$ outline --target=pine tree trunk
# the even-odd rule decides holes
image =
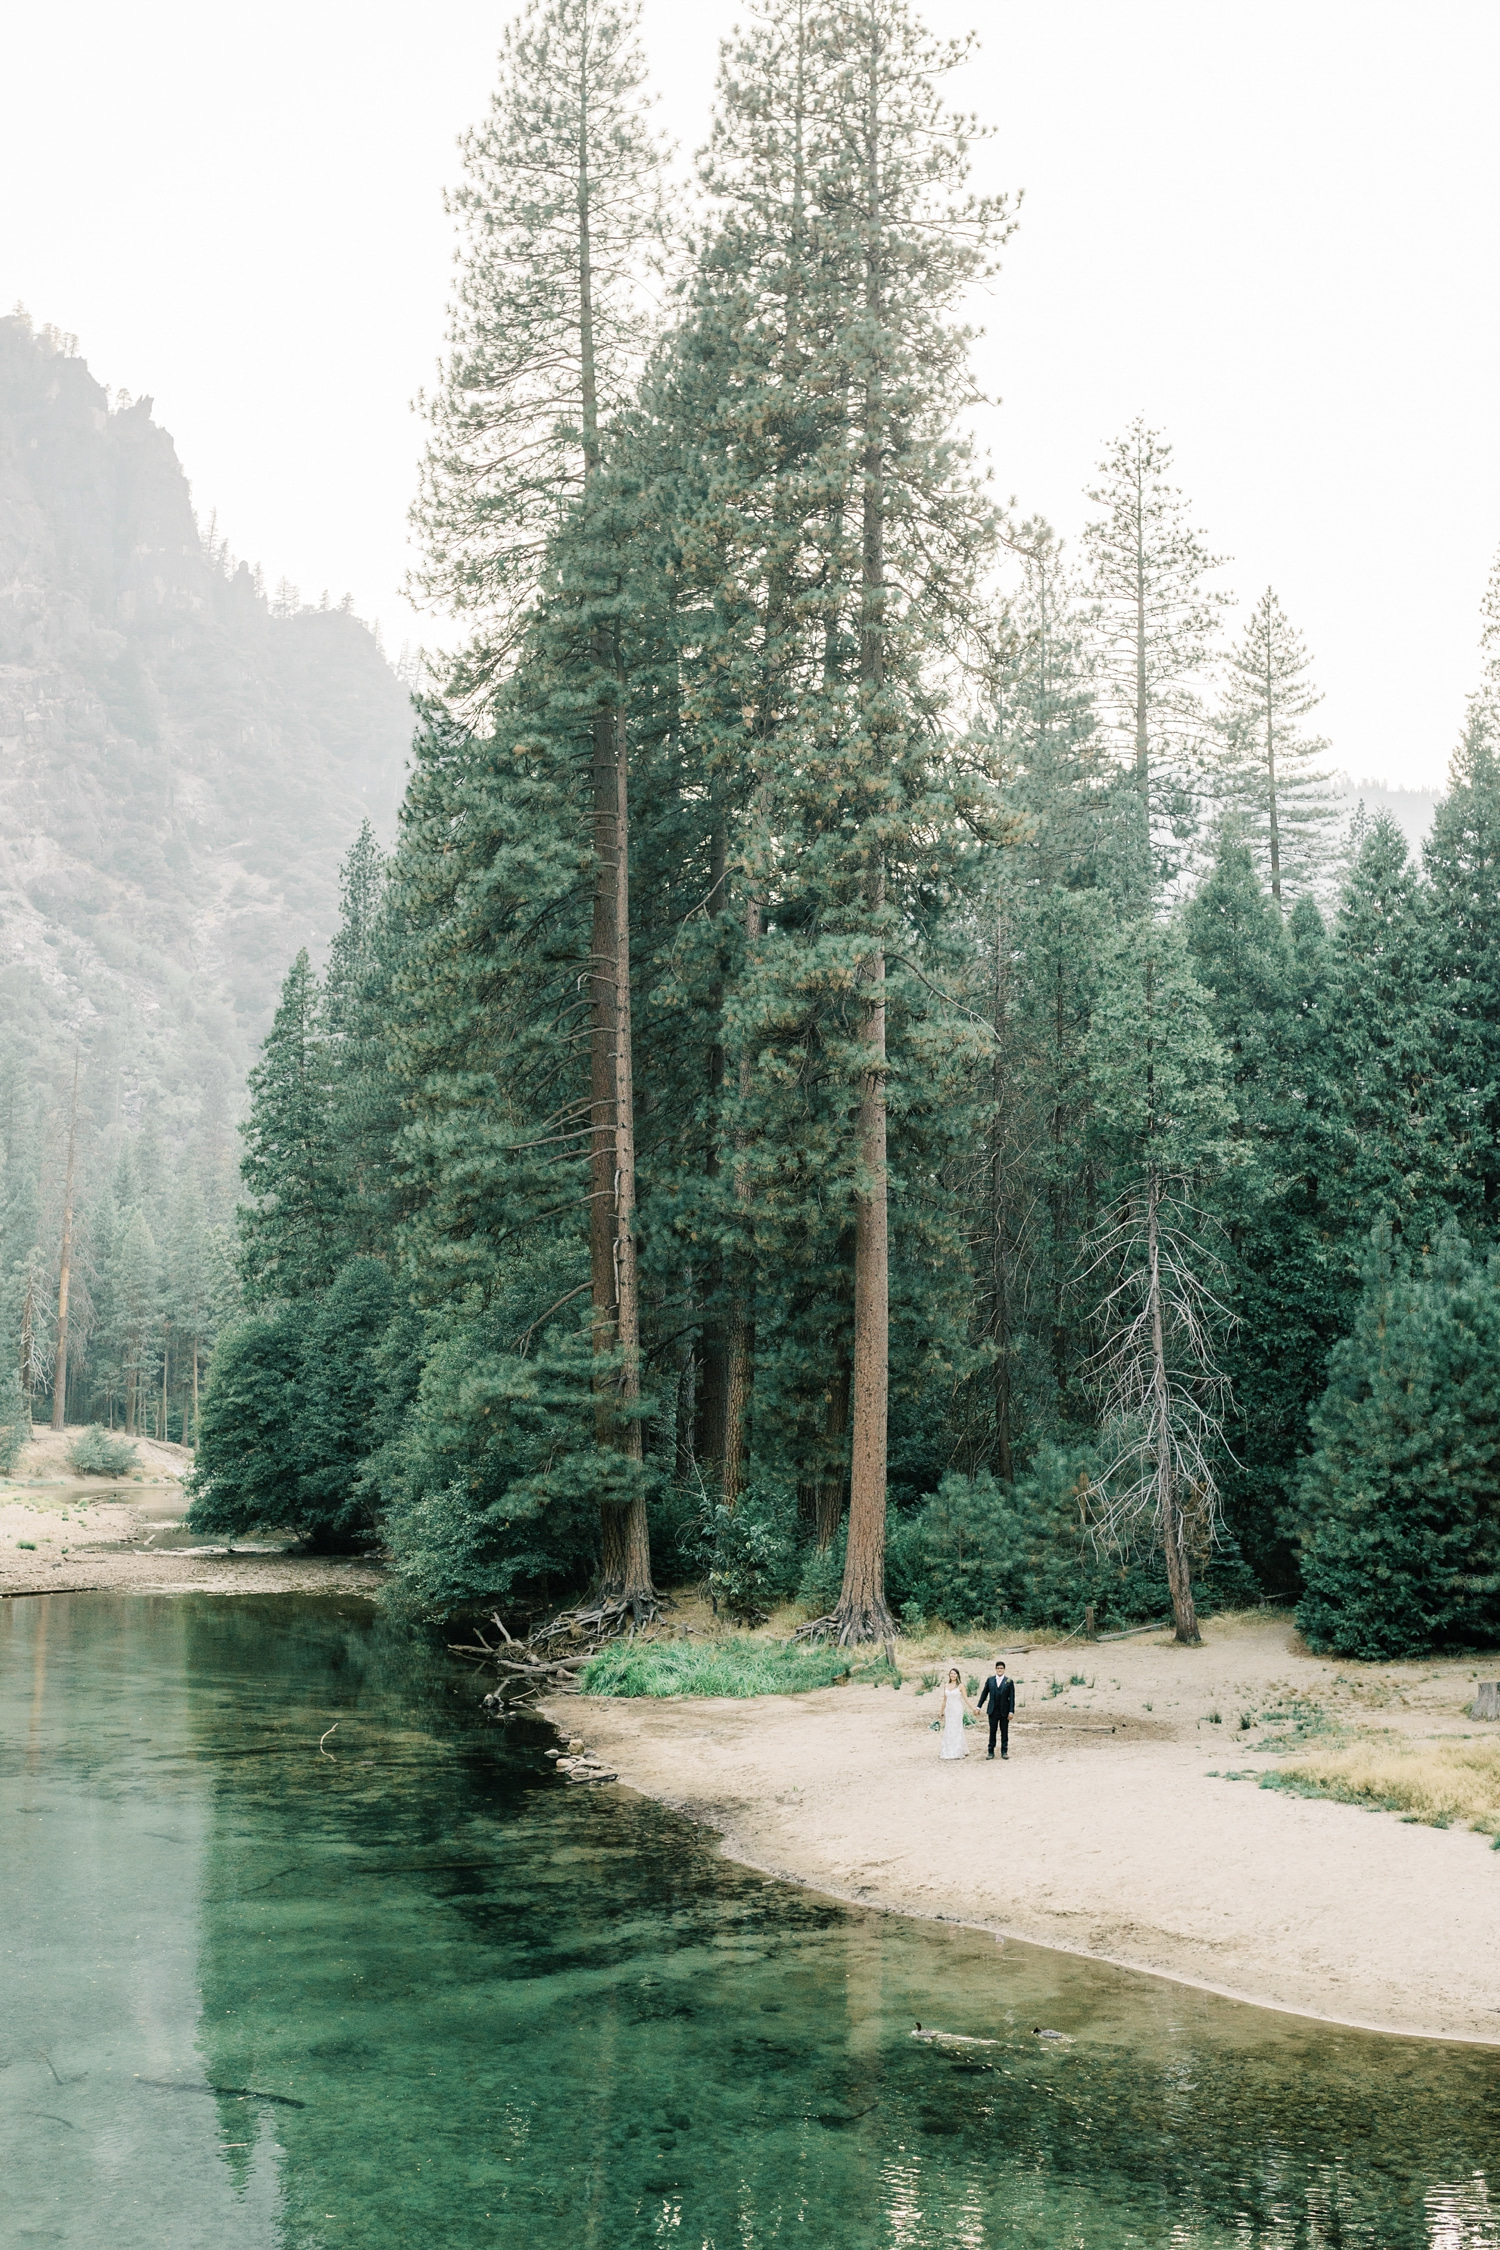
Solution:
[[[848,1542],[843,1584],[836,1616],[840,1643],[890,1639],[895,1629],[885,1602],[884,1573],[886,1510],[889,1320],[889,1257],[886,1173],[886,1113],[883,1068],[885,1050],[884,953],[877,954],[868,978],[875,994],[866,1011],[863,1042],[874,1060],[864,1079],[858,1116],[858,1161],[862,1185],[856,1196],[852,1399],[853,1421]]]
[[[1143,881],[1149,888],[1152,878],[1152,839],[1148,693],[1148,663],[1146,601],[1147,577],[1144,544],[1144,487],[1138,437],[1137,442],[1135,523],[1136,529],[1135,761],[1135,778],[1141,806],[1141,834],[1144,856]]]
[[[845,1570],[835,1621],[840,1644],[893,1639],[895,1627],[886,1604],[884,1584],[889,1384],[889,1235],[887,1163],[885,953],[880,931],[885,909],[885,865],[879,845],[873,845],[864,893],[874,941],[860,976],[865,992],[861,1042],[868,1057],[862,1078],[857,1123],[850,1512]],[[878,729],[884,673],[885,410],[878,368],[868,381],[863,410],[860,677],[864,722]],[[879,333],[883,310],[881,141],[879,29],[872,20],[864,119],[865,307],[873,334]],[[871,760],[880,760],[878,731],[871,738]]]
[[[193,1444],[196,1448],[199,1435],[199,1342],[195,1335],[192,1347],[192,1416]]]
[[[615,1244],[615,1080],[617,937],[617,787],[613,714],[606,710],[596,713],[593,723],[593,796],[594,876],[590,963],[591,1142],[590,1147],[590,1258],[593,1348],[597,1359],[612,1361],[617,1343]],[[616,1437],[616,1385],[612,1368],[597,1375],[595,1386],[596,1440],[603,1447],[613,1447]],[[596,639],[595,662],[603,658]]]
[[[723,1257],[717,1242],[708,1253],[704,1282],[708,1311],[702,1331],[703,1368],[697,1403],[697,1457],[715,1483],[721,1482],[725,1457],[728,1392],[728,1347],[723,1301]],[[723,962],[721,951],[710,1002],[716,1033],[708,1058],[710,1121],[704,1160],[704,1177],[712,1184],[720,1174],[719,1139],[726,1054],[719,1036],[724,994]],[[708,913],[714,922],[727,910],[727,826],[722,810],[718,810],[712,830]]]
[[[1184,1537],[1184,1521],[1177,1487],[1175,1457],[1170,1428],[1170,1387],[1165,1353],[1160,1272],[1159,1214],[1160,1179],[1153,1165],[1147,1176],[1147,1242],[1153,1358],[1152,1379],[1152,1418],[1154,1424],[1159,1510],[1165,1564],[1178,1643],[1196,1646],[1200,1640],[1191,1585],[1191,1573]]]
[[[735,1508],[743,1486],[746,1461],[748,1425],[753,1382],[754,1328],[746,1306],[747,1291],[753,1286],[742,1266],[736,1275],[735,1296],[729,1324],[724,1449],[721,1472],[723,1504],[731,1511]]]
[[[621,1253],[619,1217],[622,1194],[633,1187],[633,1164],[628,1182],[621,1177],[619,1121],[621,1023],[618,990],[621,961],[619,916],[623,856],[629,841],[620,828],[622,777],[618,769],[618,731],[613,710],[597,711],[593,724],[594,901],[591,940],[591,1055],[590,1252],[596,1443],[603,1449],[640,1459],[641,1425],[624,1414],[631,1363],[627,1356],[621,1289],[627,1275]],[[608,1499],[601,1504],[600,1592],[608,1598],[630,1599],[633,1504],[625,1509]],[[633,1238],[627,1249],[633,1298]],[[603,662],[599,636],[595,637],[595,662]]]
[[[1272,896],[1279,910],[1282,904],[1279,826],[1274,741],[1274,688],[1270,648],[1268,639],[1266,686],[1266,734],[1270,873]]]
[[[591,1049],[590,1268],[594,1352],[611,1363],[594,1382],[597,1442],[638,1465],[641,1460],[639,1313],[634,1234],[635,1164],[629,936],[628,762],[624,705],[617,701],[596,709],[592,726],[592,786],[594,889],[591,940]],[[590,85],[586,50],[580,60],[576,194],[581,413],[586,492],[597,480],[601,466],[591,243],[592,174]],[[627,1601],[638,1614],[654,1604],[644,1497],[638,1494],[623,1509],[606,1501],[601,1508],[601,1591]],[[601,683],[614,650],[604,628],[595,628],[590,651]]]
[[[616,1188],[615,1220],[618,1281],[618,1338],[621,1355],[621,1404],[626,1420],[620,1435],[622,1452],[638,1466],[643,1460],[643,1426],[639,1412],[641,1388],[639,1271],[635,1234],[636,1178],[633,1075],[633,1031],[630,953],[628,747],[623,707],[616,718],[616,902],[615,915],[616,1087],[615,1092]],[[639,1491],[626,1509],[623,1597],[642,1615],[655,1606],[645,1497]]]
[[[1184,1645],[1199,1646],[1202,1639],[1197,1625],[1189,1562],[1181,1541],[1181,1513],[1173,1493],[1170,1506],[1163,1510],[1164,1538],[1164,1553],[1177,1642]]]
[[[842,1442],[848,1430],[851,1395],[851,1370],[847,1357],[841,1354],[829,1390],[824,1419],[824,1438],[830,1453],[817,1481],[815,1499],[815,1532],[819,1552],[826,1552],[835,1540],[842,1517],[845,1479],[842,1460],[833,1448],[842,1449]]]
[[[997,918],[995,1004],[996,1055],[993,1072],[992,1221],[992,1335],[995,1348],[993,1375],[994,1409],[994,1466],[997,1477],[1009,1484],[1014,1474],[1012,1418],[1012,1347],[1004,1151],[1005,1113],[1007,1092],[1004,1039],[1009,995],[1008,928],[1003,907]]]
[[[34,1268],[28,1265],[26,1286],[22,1306],[20,1337],[19,1368],[29,1419],[34,1395],[35,1304],[36,1280]]]
[[[79,1058],[75,1052],[65,1185],[60,1264],[56,1346],[51,1424],[54,1432],[65,1429],[70,1278],[72,1240]]]
[[[752,1197],[747,1160],[747,1136],[743,1123],[736,1132],[735,1199],[740,1242],[732,1266],[732,1299],[729,1313],[724,1447],[721,1472],[724,1503],[732,1511],[742,1490],[753,1382],[755,1340],[754,1325],[755,1269],[749,1238],[753,1230]],[[752,896],[746,903],[746,948],[752,948],[761,934],[760,902]],[[753,1080],[749,1055],[742,1055],[738,1067],[738,1092],[742,1105],[748,1101]]]
[[[682,1345],[679,1356],[674,1419],[674,1474],[678,1483],[686,1485],[692,1476],[695,1456],[693,1444],[698,1370],[698,1357],[690,1337]],[[688,1296],[691,1304],[690,1282]]]

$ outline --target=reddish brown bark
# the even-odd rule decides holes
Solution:
[[[596,1381],[596,1423],[601,1441],[634,1465],[642,1460],[643,1441],[640,1417],[639,1294],[634,1230],[635,1164],[630,970],[628,764],[624,715],[600,714],[594,725],[594,804],[596,841],[592,975],[591,1067],[592,1119],[590,1229],[595,1351],[609,1362]],[[641,1610],[654,1605],[645,1499],[638,1491],[623,1507],[607,1501],[602,1508],[601,1592]]]
[[[861,1082],[857,1128],[850,1510],[845,1572],[835,1619],[840,1644],[893,1638],[894,1630],[884,1593],[888,1413],[889,1261],[887,1156],[885,954],[880,932],[886,901],[885,866],[878,843],[871,851],[864,893],[874,939],[860,976],[866,994],[861,1037],[867,1059]],[[860,610],[860,686],[872,766],[883,769],[880,703],[884,682],[885,407],[878,364],[865,387],[862,409],[862,572]],[[864,293],[872,334],[878,334],[883,312],[881,132],[879,32],[872,24],[870,53],[866,67],[862,196],[867,233]]]
[[[817,1544],[820,1552],[826,1551],[836,1538],[843,1511],[845,1480],[842,1445],[848,1430],[851,1395],[851,1371],[847,1358],[842,1358],[826,1396],[823,1434],[828,1455],[815,1486],[815,1523]]]
[[[728,1323],[727,1378],[722,1480],[724,1503],[732,1511],[740,1495],[747,1452],[755,1350],[754,1319],[753,1198],[747,1159],[748,1136],[743,1126],[736,1132],[735,1201],[742,1242],[732,1266],[732,1292]],[[752,896],[746,903],[746,945],[752,948],[761,934],[760,902]],[[738,1068],[738,1091],[742,1104],[748,1101],[752,1080],[750,1056],[742,1054]]]
[[[993,1078],[991,1335],[996,1349],[993,1369],[995,1474],[1006,1483],[1014,1476],[1010,1269],[1005,1168],[1005,1141],[1007,1096],[1005,1031],[1009,1000],[1010,971],[1008,922],[1003,905],[997,918],[996,941],[995,1022],[996,1045]]]
[[[886,1150],[884,956],[877,951],[866,975],[872,994],[865,1013],[864,1043],[871,1060],[863,1081],[858,1116],[858,1159],[861,1184],[856,1195],[852,1399],[853,1421],[848,1542],[841,1598],[835,1613],[840,1643],[891,1639],[895,1628],[885,1601],[884,1574],[886,1511],[889,1327],[889,1252]]]
[[[697,1458],[713,1482],[721,1480],[724,1459],[728,1394],[728,1343],[723,1303],[723,1255],[716,1244],[709,1251],[704,1278],[707,1312],[702,1335],[702,1375],[697,1397]],[[709,1049],[710,1128],[704,1158],[705,1177],[713,1182],[720,1173],[719,1140],[721,1102],[725,1071],[725,1053],[717,1035]],[[711,839],[711,862],[708,913],[714,921],[727,910],[727,826],[722,809],[716,814]],[[723,955],[721,946],[711,1001],[714,1019],[718,1021],[723,1005]]]

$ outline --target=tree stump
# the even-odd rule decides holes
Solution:
[[[1479,1684],[1475,1698],[1468,1708],[1470,1718],[1500,1720],[1500,1681]]]

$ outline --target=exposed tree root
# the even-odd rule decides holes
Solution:
[[[489,1618],[499,1636],[498,1642],[488,1642],[477,1627],[473,1644],[449,1644],[450,1652],[480,1659],[501,1673],[499,1686],[483,1699],[493,1715],[506,1716],[546,1692],[578,1692],[576,1674],[585,1661],[621,1634],[633,1638],[640,1626],[653,1624],[662,1606],[659,1596],[595,1596],[579,1607],[558,1614],[521,1641],[511,1635],[496,1611]]]
[[[841,1647],[882,1643],[888,1663],[895,1665],[895,1642],[899,1629],[884,1607],[863,1609],[858,1612],[846,1612],[843,1604],[834,1612],[806,1623],[796,1629],[786,1645],[790,1646],[800,1641],[819,1643],[830,1641]]]

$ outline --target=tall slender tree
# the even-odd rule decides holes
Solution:
[[[1308,736],[1301,724],[1323,698],[1310,679],[1311,658],[1271,587],[1266,588],[1230,658],[1224,720],[1228,757],[1224,793],[1247,837],[1277,908],[1286,913],[1295,897],[1314,891],[1335,855],[1340,802],[1317,762],[1330,747],[1324,738]]]
[[[974,479],[954,423],[965,384],[966,333],[955,315],[960,293],[989,267],[1008,224],[1004,205],[966,190],[971,126],[943,109],[939,83],[962,50],[930,40],[901,0],[856,0],[855,6],[780,11],[776,33],[731,56],[720,93],[737,124],[716,181],[743,239],[779,197],[794,219],[797,291],[776,282],[782,434],[802,415],[802,479],[818,478],[817,512],[777,497],[774,465],[762,483],[759,521],[793,526],[804,597],[777,615],[776,570],[786,571],[785,546],[769,538],[749,560],[769,641],[795,629],[777,710],[747,696],[743,709],[765,785],[754,804],[775,903],[755,955],[763,1009],[784,1019],[792,980],[821,1019],[819,1044],[850,1098],[852,1133],[845,1155],[852,1211],[851,1483],[847,1566],[833,1627],[844,1641],[887,1637],[892,1629],[883,1589],[888,1434],[891,1259],[888,1159],[889,967],[916,863],[953,824],[954,775],[944,769],[938,740],[944,670],[969,644],[977,623],[976,577],[993,536],[993,516]]]
[[[1139,803],[1140,883],[1178,872],[1197,823],[1212,733],[1205,699],[1223,611],[1233,597],[1209,582],[1224,560],[1206,550],[1181,490],[1169,481],[1173,448],[1138,416],[1099,464],[1102,482],[1087,495],[1102,511],[1083,531],[1097,609],[1099,715],[1119,761],[1133,772]]]
[[[1445,1019],[1443,984],[1433,973],[1433,897],[1410,862],[1405,836],[1386,814],[1367,829],[1331,926],[1327,980],[1317,1046],[1318,1080],[1309,1086],[1309,1167],[1318,1174],[1325,1232],[1342,1271],[1351,1306],[1369,1228],[1381,1220],[1391,1225],[1409,1249],[1435,1240],[1464,1177],[1461,1128],[1455,1115],[1450,1028]]]
[[[69,1304],[72,1262],[76,1147],[78,1111],[79,1054],[75,1051],[65,1170],[53,1385],[52,1428],[59,1431],[65,1427],[68,1358]]]
[[[628,400],[652,327],[643,290],[649,253],[661,238],[661,150],[646,121],[637,9],[607,0],[537,0],[506,38],[489,119],[465,140],[466,181],[451,202],[465,229],[450,356],[432,409],[433,429],[416,516],[428,549],[421,589],[475,614],[479,629],[453,677],[453,692],[471,702],[491,699],[534,612],[562,524],[578,514],[570,567],[549,589],[554,628],[572,614],[588,652],[587,676],[571,685],[591,719],[590,811],[593,849],[593,927],[586,976],[590,999],[591,1266],[595,1347],[600,1359],[599,1427],[628,1457],[639,1458],[639,1311],[635,1233],[635,1142],[630,971],[628,752],[607,509],[600,506],[610,422]],[[603,1585],[637,1603],[650,1593],[644,1504],[604,1509]]]
[[[1217,1533],[1225,1387],[1218,1357],[1225,1317],[1216,1286],[1220,1267],[1202,1212],[1204,1185],[1223,1162],[1223,1137],[1229,1114],[1223,1086],[1223,1060],[1178,927],[1146,920],[1124,923],[1107,953],[1090,1033],[1094,1122],[1110,1196],[1094,1245],[1092,1269],[1104,1283],[1096,1316],[1099,1342],[1095,1361],[1106,1461],[1093,1498],[1093,1521],[1104,1544],[1127,1552],[1148,1526],[1163,1555],[1179,1642],[1199,1639],[1192,1589],[1192,1559],[1208,1554]]]
[[[323,990],[304,948],[287,975],[273,1024],[249,1081],[251,1112],[241,1128],[245,1143],[241,1174],[251,1199],[237,1213],[241,1247],[241,1272],[247,1298],[252,1304],[305,1295],[328,1286],[341,1260],[343,1171],[330,1085],[330,1065]]]
[[[1492,1236],[1500,1223],[1500,735],[1485,725],[1482,703],[1476,698],[1468,710],[1463,738],[1451,761],[1448,792],[1439,804],[1422,854],[1431,910],[1424,919],[1424,1008],[1437,1001],[1445,1020],[1432,1058],[1443,1082],[1443,1102],[1458,1172],[1453,1197],[1468,1221]]]

